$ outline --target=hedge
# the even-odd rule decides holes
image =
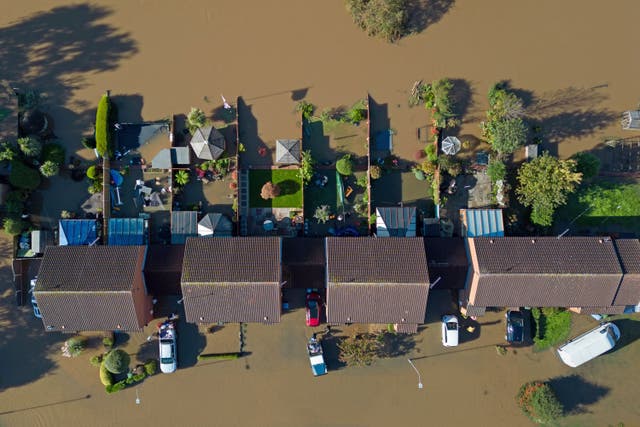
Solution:
[[[20,160],[13,160],[11,163],[11,172],[9,177],[9,181],[11,185],[17,188],[29,190],[34,190],[39,186],[41,181],[40,174],[38,171],[28,166]]]
[[[113,142],[113,138],[110,120],[112,116],[112,105],[108,95],[103,95],[98,105],[96,114],[95,129],[96,148],[99,154],[104,157],[107,156],[112,157],[114,151]]]
[[[339,159],[336,163],[336,169],[341,175],[348,176],[352,174],[353,172],[353,163],[349,154],[348,154]]]
[[[113,378],[112,374],[108,371],[103,361],[100,365],[100,374],[99,372],[101,383],[106,386],[111,386],[113,383]]]
[[[105,391],[110,394],[120,391],[124,389],[128,386],[139,382],[145,379],[147,375],[145,373],[141,373],[141,374],[129,376],[128,378],[122,380],[110,385],[105,385]]]
[[[233,353],[223,353],[205,354],[201,354],[197,356],[197,360],[199,361],[204,360],[225,360],[238,359],[241,355],[241,353],[235,352]]]

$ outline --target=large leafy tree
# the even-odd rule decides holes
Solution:
[[[521,118],[513,118],[511,119],[503,119],[490,121],[486,125],[486,131],[492,148],[499,153],[504,154],[508,154],[512,153],[526,142],[527,132],[527,128],[524,122]]]
[[[563,415],[563,407],[552,389],[547,383],[539,381],[532,381],[522,385],[516,397],[516,402],[526,416],[527,416],[533,421],[540,424],[546,424],[555,421]]]
[[[556,208],[565,204],[567,200],[567,196],[574,191],[582,179],[582,174],[576,171],[576,162],[572,160],[560,160],[545,152],[542,156],[522,165],[518,172],[516,193],[520,202],[525,206],[532,208],[531,219],[533,223],[543,226],[551,226],[553,214]]]
[[[370,36],[380,37],[389,42],[394,42],[400,39],[407,31],[406,25],[408,17],[406,0],[346,0],[346,6],[356,24]]]

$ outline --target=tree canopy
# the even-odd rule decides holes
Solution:
[[[340,158],[336,163],[336,170],[342,175],[347,176],[352,175],[353,171],[353,162],[350,155],[348,154]]]
[[[522,385],[516,397],[516,402],[521,409],[532,421],[542,424],[546,424],[556,420],[563,415],[563,407],[552,389],[547,383],[539,381],[532,381]]]
[[[19,148],[25,156],[30,157],[37,157],[41,154],[42,150],[42,144],[36,139],[32,137],[24,137],[17,140]]]
[[[599,158],[593,154],[586,152],[581,152],[574,154],[571,158],[576,161],[576,167],[577,171],[582,173],[584,179],[589,179],[597,176],[600,170],[601,163]]]
[[[485,126],[486,131],[489,138],[489,142],[494,150],[502,154],[510,154],[525,144],[527,136],[527,128],[524,122],[521,118],[506,119],[488,121]]]
[[[389,42],[394,42],[398,40],[406,34],[407,30],[406,26],[408,17],[406,0],[347,0],[346,6],[356,24],[370,36],[379,37]]]
[[[532,208],[531,219],[533,223],[543,226],[551,226],[553,214],[557,207],[564,205],[567,201],[567,196],[574,191],[582,179],[582,174],[576,171],[576,162],[572,160],[560,160],[545,153],[537,158],[521,166],[518,172],[516,193],[520,202],[525,206]]]
[[[19,160],[13,160],[11,163],[11,170],[9,178],[9,181],[11,185],[17,188],[28,190],[35,190],[40,185],[41,179],[38,171],[28,166]]]

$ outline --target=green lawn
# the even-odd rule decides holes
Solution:
[[[555,308],[532,308],[532,315],[536,329],[534,337],[534,350],[539,351],[544,350],[562,342],[568,338],[571,328],[571,314],[568,310]]]
[[[621,183],[604,180],[600,180],[581,188],[569,198],[567,205],[558,211],[557,218],[567,219],[577,218],[576,223],[580,225],[593,226],[609,223],[631,228],[635,230],[640,230],[638,219],[640,215],[640,183]]]
[[[273,207],[284,208],[302,208],[302,183],[297,170],[287,170],[251,170],[249,173],[249,206],[252,208]],[[279,186],[282,194],[274,199],[264,200],[260,195],[262,187],[268,180]]]

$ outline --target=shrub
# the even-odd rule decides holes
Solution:
[[[103,184],[101,180],[94,180],[93,182],[92,180],[88,188],[88,192],[91,194],[97,194],[103,191]]]
[[[144,369],[145,373],[149,376],[154,375],[157,371],[158,367],[158,363],[157,360],[153,359],[148,359],[144,364]]]
[[[346,154],[336,162],[336,169],[340,174],[344,176],[348,176],[352,175],[353,171],[353,162],[350,154]]]
[[[12,144],[8,142],[1,142],[0,145],[0,161],[10,161],[15,159],[17,155],[17,151],[13,144]]]
[[[18,146],[20,150],[25,156],[30,157],[37,157],[41,155],[42,149],[42,144],[36,139],[32,137],[26,137],[22,138],[18,138],[17,143],[18,141]]]
[[[23,213],[26,200],[29,194],[24,191],[20,190],[10,191],[6,198],[5,207],[6,212],[11,216],[18,216]]]
[[[361,175],[357,177],[356,184],[357,185],[362,188],[365,189],[366,189],[368,182],[367,176],[365,175]]]
[[[510,154],[520,147],[525,143],[527,136],[527,128],[522,119],[518,118],[513,119],[497,120],[487,122],[485,126],[486,131],[490,143],[493,149],[499,153]]]
[[[42,154],[44,162],[50,161],[60,166],[64,164],[65,158],[65,150],[63,146],[57,143],[48,143],[43,146]]]
[[[94,137],[93,136],[89,137],[86,137],[86,136],[82,138],[81,142],[84,147],[92,150],[96,148],[96,141]]]
[[[110,394],[113,393],[120,391],[126,388],[127,383],[126,380],[123,380],[111,385],[106,385],[105,388],[106,392]]]
[[[351,109],[347,111],[345,117],[347,122],[354,124],[357,124],[366,119],[367,114],[366,105],[362,99],[355,104],[351,108]]]
[[[380,178],[382,175],[382,169],[377,165],[372,165],[370,168],[370,174],[371,178],[375,180]]]
[[[106,356],[104,360],[104,364],[107,370],[112,373],[116,374],[120,374],[128,371],[130,360],[130,356],[124,351],[120,349],[116,349],[110,351]]]
[[[38,171],[28,166],[21,161],[16,159],[11,162],[11,170],[9,178],[9,181],[11,185],[17,188],[28,190],[35,190],[40,185],[41,179]]]
[[[101,179],[102,174],[102,170],[101,166],[95,165],[93,165],[88,168],[86,172],[86,176],[91,180],[97,180]]]
[[[92,366],[99,367],[102,365],[103,355],[101,354],[99,355],[95,355],[90,358],[90,362]]]
[[[416,166],[412,168],[412,172],[413,172],[416,179],[420,181],[424,181],[426,178],[426,176],[423,170],[419,169],[421,168]]]
[[[197,356],[197,360],[199,361],[204,360],[227,360],[238,359],[241,355],[242,354],[238,352],[234,352],[233,353],[229,353],[207,354],[201,354]]]
[[[315,110],[315,106],[312,104],[304,100],[301,100],[296,106],[296,110],[297,112],[301,112],[304,119],[309,121],[312,117]]]
[[[46,160],[40,167],[39,170],[40,172],[43,176],[48,178],[57,175],[59,172],[59,164],[54,162],[50,160]]]
[[[5,218],[3,222],[3,227],[5,232],[11,235],[18,235],[27,228],[28,224],[24,221],[20,219],[14,218]]]
[[[420,169],[427,175],[434,175],[437,167],[437,164],[429,160],[425,160],[422,164],[421,162]]]
[[[501,160],[497,159],[491,159],[488,164],[487,169],[487,173],[492,183],[494,183],[500,180],[504,180],[506,176],[507,171],[506,166]]]
[[[188,129],[193,133],[197,128],[202,127],[206,124],[206,117],[204,112],[200,109],[192,107],[190,111],[187,116],[187,121]]]
[[[580,152],[575,154],[570,158],[576,161],[576,170],[582,174],[584,179],[589,179],[597,176],[600,170],[601,163],[598,157],[588,152]]]
[[[517,404],[526,416],[536,423],[545,424],[555,421],[563,415],[563,409],[562,405],[551,388],[548,384],[540,381],[532,381],[522,385],[516,397]]]
[[[376,334],[364,333],[366,334],[355,334],[343,339],[338,343],[339,353],[339,360],[349,366],[359,366],[370,365],[375,359],[379,357],[379,353],[381,344]]]
[[[319,222],[317,223],[326,223],[329,219],[330,214],[328,205],[322,205],[317,207],[314,214],[314,218]]]
[[[99,102],[96,114],[95,129],[96,148],[98,153],[102,156],[112,157],[114,149],[113,145],[112,118],[113,114],[112,110],[113,108],[109,96],[104,94]]]
[[[374,36],[382,38],[389,42],[395,42],[405,35],[407,31],[406,25],[407,21],[406,0],[347,0],[347,8],[356,24],[370,36]]]
[[[113,377],[112,375],[106,367],[104,361],[105,360],[100,364],[100,368],[99,373],[101,383],[106,386],[111,386],[113,383]]]
[[[271,199],[273,199],[277,197],[281,194],[281,190],[279,186],[269,181],[264,184],[261,190],[260,194],[262,198],[266,200]]]
[[[229,189],[234,190],[235,190],[239,187],[238,186],[237,182],[230,182],[229,185]]]
[[[425,147],[424,151],[428,160],[429,161],[433,163],[437,162],[438,158],[437,152],[437,148],[435,144],[429,144]]]
[[[301,153],[301,166],[299,170],[300,177],[305,185],[309,183],[313,177],[314,169],[316,162],[313,158],[310,150],[306,150]]]
[[[565,309],[553,308],[532,308],[532,314],[536,327],[536,334],[534,337],[534,350],[541,351],[566,340],[569,335],[571,326],[571,313]]]
[[[106,332],[102,339],[103,347],[104,345],[105,349],[109,350],[114,346],[115,342],[115,336],[113,332]]]
[[[175,183],[179,186],[184,186],[188,184],[190,179],[189,174],[186,170],[180,170],[176,172],[175,177]]]
[[[66,343],[69,354],[73,357],[80,355],[85,348],[87,340],[85,337],[74,337],[69,339]]]

